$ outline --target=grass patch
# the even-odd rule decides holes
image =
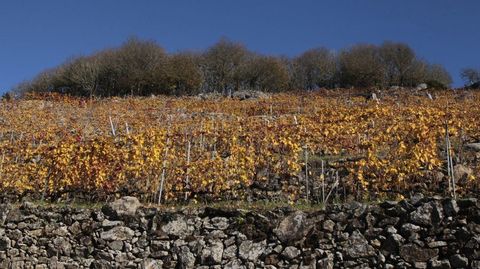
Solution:
[[[255,201],[251,202],[239,200],[232,200],[228,201],[220,201],[205,203],[196,203],[192,201],[188,203],[184,204],[179,203],[177,204],[164,204],[166,205],[147,204],[144,206],[154,207],[165,210],[170,211],[184,210],[193,209],[198,209],[208,207],[219,209],[230,210],[262,211],[268,211],[273,210],[279,208],[290,208],[295,210],[308,211],[316,211],[324,209],[323,204],[311,203],[304,201],[298,201],[294,203],[286,201]]]
[[[64,202],[60,201],[54,202],[43,200],[32,200],[30,201],[26,201],[36,206],[41,207],[53,207],[64,208],[66,207],[82,209],[99,209],[106,203],[102,202],[94,202],[78,201]],[[11,204],[15,207],[19,207],[25,202],[18,202],[17,203],[13,203]]]

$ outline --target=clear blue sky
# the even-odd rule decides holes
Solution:
[[[478,15],[480,10],[480,0],[339,0],[317,1],[249,0],[236,1],[230,0],[153,1],[113,0],[44,0],[40,1],[2,0],[0,4],[0,92],[7,90],[21,81],[32,77],[43,69],[56,66],[71,56],[88,54],[106,47],[117,46],[130,36],[155,40],[170,52],[187,49],[203,49],[213,44],[222,36],[242,42],[252,50],[263,53],[293,56],[309,48],[323,46],[336,50],[360,42],[379,44],[385,40],[408,42],[425,60],[445,65],[453,76],[455,87],[462,84],[458,74],[461,68],[469,66],[480,67],[480,36]]]

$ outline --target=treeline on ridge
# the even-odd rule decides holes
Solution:
[[[408,87],[426,83],[433,87],[447,88],[451,83],[451,77],[443,66],[426,62],[417,56],[413,49],[406,44],[387,41],[380,45],[360,44],[344,49],[337,53],[323,47],[311,49],[296,57],[271,56],[263,55],[250,51],[242,44],[226,39],[222,39],[212,46],[201,52],[190,52],[168,53],[154,41],[147,41],[131,38],[118,48],[108,48],[88,56],[72,58],[59,66],[41,73],[31,80],[20,84],[13,90],[20,94],[29,93],[57,92],[78,96],[115,96],[138,95],[142,96],[162,94],[167,95],[190,95],[213,92],[229,95],[238,90],[257,90],[271,92],[277,92],[291,90],[310,90],[323,87],[327,88],[340,87],[403,86]]]

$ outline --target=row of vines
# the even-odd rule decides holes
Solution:
[[[328,96],[313,93],[300,95],[280,94],[264,99],[242,101],[229,99],[201,100],[193,97],[177,98],[162,97],[89,100],[63,97],[8,101],[0,102],[0,189],[6,193],[40,195],[44,197],[57,197],[73,193],[87,193],[102,196],[119,193],[139,195],[146,200],[158,202],[194,199],[198,197],[221,198],[241,198],[247,188],[255,182],[266,181],[272,176],[283,178],[299,177],[305,167],[304,151],[315,157],[350,157],[351,161],[342,164],[346,173],[343,179],[350,191],[378,194],[393,190],[403,193],[422,180],[426,184],[438,184],[426,176],[445,169],[444,142],[446,127],[451,136],[459,141],[473,141],[480,138],[480,94],[472,93],[463,99],[450,92],[441,92],[432,100],[426,97],[406,95],[401,98],[383,98],[380,102],[362,97]],[[480,169],[474,165],[474,172],[466,182],[459,182],[458,192],[466,192],[479,186],[475,178]],[[298,199],[298,193],[290,193],[291,200]],[[454,147],[451,152],[454,156],[459,153]]]

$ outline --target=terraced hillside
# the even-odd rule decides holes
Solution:
[[[161,202],[264,198],[294,201],[301,198],[322,202],[329,199],[356,199],[390,197],[399,197],[413,191],[444,194],[454,193],[458,195],[475,193],[479,186],[477,178],[480,174],[478,144],[480,137],[480,93],[444,91],[432,94],[399,92],[383,93],[372,99],[344,89],[303,94],[278,94],[256,99],[246,99],[183,97],[116,98],[92,100],[54,96],[0,102],[0,188],[6,196],[32,195],[52,199],[86,195],[89,199],[102,199],[115,194],[134,194],[144,201]]]

